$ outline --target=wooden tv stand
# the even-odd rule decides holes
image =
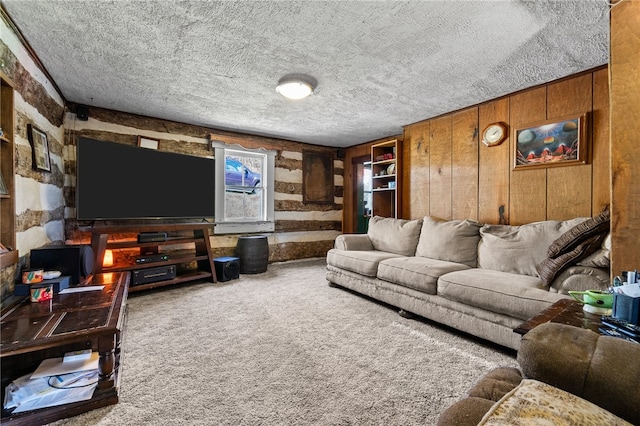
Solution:
[[[142,284],[134,285],[133,280],[129,288],[130,292],[138,291],[196,280],[210,278],[214,284],[217,280],[209,236],[209,231],[214,225],[210,223],[176,223],[172,224],[109,225],[81,228],[81,230],[91,232],[91,244],[94,254],[94,269],[95,273],[118,271],[134,271],[142,269],[197,262],[197,268],[178,273],[175,278]],[[103,267],[104,254],[106,249],[124,249],[139,248],[141,255],[159,253],[159,248],[163,246],[180,245],[194,245],[190,250],[169,253],[169,260],[139,264],[134,261],[116,264],[110,267]],[[118,241],[109,241],[109,235],[130,234],[137,234],[146,232],[163,232],[181,234],[177,236],[169,236],[165,241],[138,242],[137,238]]]

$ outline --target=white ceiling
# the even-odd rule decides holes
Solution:
[[[158,1],[0,0],[0,2],[40,59],[67,101],[218,129],[256,134],[327,146],[345,147],[401,133],[403,126],[608,63],[609,57],[609,5],[607,0],[497,1]],[[291,73],[306,73],[318,79],[316,94],[303,100],[289,101],[277,94],[274,87],[281,76]]]

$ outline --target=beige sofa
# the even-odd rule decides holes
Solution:
[[[368,234],[345,234],[337,237],[333,248],[327,254],[326,277],[330,284],[347,288],[399,308],[401,312],[415,314],[513,349],[519,349],[520,337],[512,329],[562,298],[568,297],[568,290],[606,289],[610,284],[609,263],[609,216],[607,210],[594,218],[580,218],[564,221],[544,221],[518,226],[481,224],[471,220],[456,220],[444,221],[431,217],[415,220],[371,217]]]
[[[519,368],[499,367],[489,372],[473,385],[466,396],[448,407],[439,417],[437,426],[505,425],[526,424],[618,425],[640,424],[640,362],[627,362],[640,358],[640,345],[609,336],[601,336],[589,330],[556,323],[545,323],[535,328],[524,336],[517,357]]]

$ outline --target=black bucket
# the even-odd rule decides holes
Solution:
[[[240,265],[239,272],[242,274],[253,274],[265,272],[267,271],[269,256],[269,249],[267,236],[239,236],[235,251],[235,255],[240,259]]]

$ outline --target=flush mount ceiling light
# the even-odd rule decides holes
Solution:
[[[312,94],[318,82],[313,77],[302,74],[289,74],[280,79],[276,88],[277,92],[286,98],[296,100],[304,98]]]

